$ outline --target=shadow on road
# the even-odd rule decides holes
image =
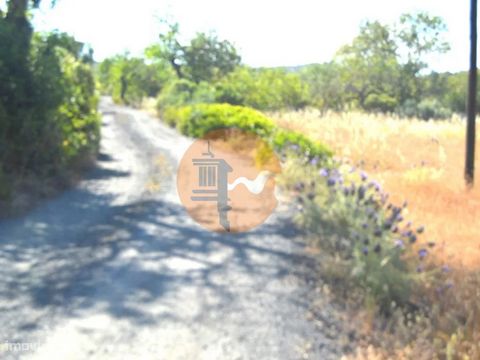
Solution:
[[[42,320],[28,316],[29,309],[44,309],[43,317],[51,317],[53,313],[65,317],[80,317],[87,313],[106,312],[116,318],[125,319],[138,325],[151,325],[167,319],[191,324],[213,311],[219,312],[246,293],[269,292],[268,283],[291,274],[293,262],[308,263],[312,259],[291,252],[291,242],[284,240],[295,236],[295,230],[288,218],[278,217],[252,232],[240,234],[219,234],[206,231],[193,224],[179,205],[155,199],[149,199],[122,206],[111,206],[111,198],[84,190],[76,189],[36,210],[25,220],[14,220],[0,229],[0,298],[9,300],[0,307],[0,313],[26,315],[10,317],[9,339],[26,339]],[[98,169],[89,174],[88,179],[128,176],[127,173]],[[190,302],[185,297],[194,296],[196,311],[189,311]],[[153,311],[148,305],[162,303],[161,311]]]

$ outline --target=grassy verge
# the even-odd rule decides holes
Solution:
[[[295,164],[287,175],[286,184],[297,184],[297,196],[301,214],[298,219],[321,250],[324,277],[330,281],[339,299],[346,299],[355,316],[357,328],[370,324],[362,336],[363,344],[351,359],[415,358],[424,359],[480,359],[480,324],[478,292],[480,285],[477,250],[472,249],[474,239],[478,240],[478,189],[466,192],[461,177],[462,121],[453,119],[445,122],[424,122],[413,119],[404,121],[362,114],[324,115],[305,113],[272,114],[278,124],[307,133],[315,139],[321,139],[334,148],[338,157],[352,159],[351,163],[363,169],[368,169],[373,181],[367,179],[365,174],[344,165],[333,172],[306,170],[305,163]],[[448,247],[467,262],[467,266],[445,254]],[[425,216],[426,229],[407,220],[420,221]],[[397,213],[397,222],[392,226],[392,214]],[[359,190],[363,185],[365,190],[359,202]],[[405,199],[409,200],[409,207],[402,205]],[[438,241],[432,241],[432,232]],[[431,151],[432,146],[439,151]]]

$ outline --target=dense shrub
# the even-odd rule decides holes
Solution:
[[[194,137],[201,137],[209,131],[217,128],[234,127],[247,131],[253,132],[271,144],[276,151],[280,153],[284,150],[289,150],[296,149],[308,154],[309,158],[320,160],[331,157],[332,153],[325,145],[312,141],[302,134],[289,130],[277,128],[273,122],[264,115],[257,111],[246,107],[227,104],[197,104],[183,107],[171,107],[166,109],[163,113],[163,118],[165,122],[172,126],[176,126],[181,133]]]
[[[351,284],[366,290],[366,297],[371,299],[386,313],[394,303],[399,306],[408,306],[415,301],[416,291],[422,286],[438,288],[445,285],[445,279],[435,275],[441,273],[440,269],[427,261],[431,244],[421,243],[422,226],[416,228],[409,222],[405,221],[403,214],[405,206],[396,206],[388,202],[388,195],[383,192],[376,181],[369,181],[364,173],[359,173],[347,166],[320,168],[309,159],[303,161],[301,157],[297,159],[292,158],[284,173],[284,181],[296,194],[300,210],[297,221],[311,236],[324,253],[325,273],[330,275],[331,280]]]
[[[279,128],[275,132],[272,138],[272,143],[277,152],[290,147],[290,149],[303,154],[315,161],[331,157],[333,154],[331,150],[321,143],[313,141],[301,133],[295,131]]]
[[[400,116],[405,117],[416,117],[424,120],[437,119],[446,119],[452,117],[452,111],[442,104],[438,99],[432,98],[426,98],[419,102],[418,104],[415,100],[411,99],[406,100],[404,104],[397,108],[397,112]]]
[[[155,97],[166,85],[174,76],[171,70],[163,62],[146,63],[143,58],[131,57],[124,55],[117,55],[106,59],[97,66],[96,71],[99,81],[100,89],[102,93],[111,95],[114,101],[118,103],[122,103],[135,106],[139,106],[145,97]]]
[[[95,93],[95,84],[90,65],[85,62],[86,58],[82,52],[83,46],[68,35],[56,33],[43,35],[35,34],[30,45],[30,55],[27,68],[22,68],[22,72],[13,71],[17,65],[8,61],[8,54],[3,54],[0,63],[0,117],[0,132],[3,136],[0,140],[0,165],[3,174],[0,179],[1,193],[5,199],[13,186],[18,185],[21,178],[25,176],[39,179],[61,177],[66,174],[66,170],[88,157],[97,150],[99,138],[99,118],[97,112],[97,97]],[[0,21],[0,35],[4,37],[15,36],[5,31],[3,21]]]
[[[451,110],[447,109],[439,100],[430,98],[422,100],[418,105],[417,109],[417,116],[422,119],[426,120],[433,119],[445,119],[451,117],[452,113]]]
[[[159,94],[157,100],[157,110],[161,116],[168,108],[174,107],[178,107],[190,104],[205,103],[210,103],[215,102],[215,88],[206,82],[195,83],[185,79],[180,80],[175,80],[169,83]]]
[[[305,107],[308,103],[308,88],[306,84],[301,81],[299,75],[280,69],[251,69],[244,67],[238,67],[235,71],[231,72],[216,85],[217,89],[217,102],[224,102],[236,105],[242,105],[262,110],[273,110],[290,108],[297,109]]]
[[[226,104],[198,104],[176,109],[170,111],[167,122],[171,123],[175,123],[180,132],[189,136],[200,137],[209,131],[217,128],[236,127],[246,131],[250,131],[255,133],[262,137],[268,137],[273,131],[275,126],[272,121],[257,111],[245,107]]]

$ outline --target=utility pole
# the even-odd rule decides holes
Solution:
[[[476,127],[475,123],[476,109],[477,69],[477,0],[471,0],[470,27],[470,64],[468,88],[467,117],[466,148],[465,179],[468,187],[472,187],[474,183],[475,144],[475,133]]]

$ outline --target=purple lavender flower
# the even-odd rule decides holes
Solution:
[[[373,180],[369,183],[369,187],[370,186],[374,188],[376,192],[379,192],[381,188],[380,184],[377,181]]]
[[[332,177],[329,177],[327,181],[327,185],[330,187],[333,187],[336,183],[336,179]]]
[[[427,256],[428,252],[426,249],[420,249],[418,252],[419,258],[422,260]]]
[[[328,169],[324,168],[321,168],[319,172],[320,176],[324,177],[328,177],[329,173]]]
[[[403,248],[405,247],[404,242],[400,239],[395,239],[394,243],[395,245],[395,247],[399,248]]]
[[[417,236],[415,234],[411,234],[409,238],[410,243],[412,243],[412,244],[416,242],[417,240]]]
[[[364,186],[362,184],[358,189],[358,199],[361,200],[365,197],[365,192],[366,190]]]
[[[381,246],[382,245],[378,244],[374,247],[374,252],[376,253],[380,253],[381,251]]]
[[[303,190],[305,188],[305,184],[303,182],[299,182],[295,184],[294,189],[299,192]]]
[[[361,180],[364,181],[366,181],[368,177],[366,173],[363,171],[362,171],[360,175],[361,176]]]
[[[369,251],[368,247],[364,247],[362,250],[362,253],[365,255],[367,255]]]
[[[374,235],[374,236],[379,237],[381,237],[382,233],[382,230],[378,228],[376,230],[375,228]]]
[[[442,272],[446,273],[450,272],[450,267],[447,265],[443,265],[441,269],[442,269]]]
[[[319,158],[315,157],[310,160],[310,164],[314,166],[318,164],[318,159]]]
[[[368,223],[363,223],[362,226],[363,229],[367,229],[368,227]]]

